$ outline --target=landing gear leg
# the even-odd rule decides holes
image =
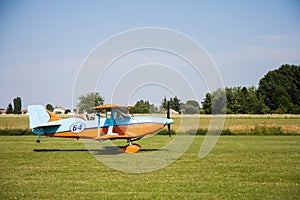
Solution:
[[[132,145],[132,141],[129,139],[128,138],[127,143],[130,147]]]

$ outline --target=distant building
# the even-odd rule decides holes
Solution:
[[[155,112],[160,113],[161,111],[161,106],[155,106],[154,110],[155,108]]]
[[[64,114],[65,113],[65,109],[57,105],[55,107],[54,105],[53,113],[58,114]]]
[[[166,111],[163,111],[165,110],[161,107],[163,106],[158,106],[154,107],[154,112],[159,113],[166,113]],[[178,114],[180,113],[170,108],[170,114],[176,115],[180,115]]]
[[[180,113],[172,109],[170,109],[170,114],[177,115]]]
[[[28,113],[28,110],[21,110],[21,114],[24,115]]]
[[[0,113],[2,114],[6,114],[6,109],[0,109]]]

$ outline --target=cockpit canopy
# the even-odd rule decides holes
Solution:
[[[131,112],[130,113],[130,108],[133,108],[133,106],[121,106],[113,104],[106,104],[104,105],[103,105],[95,107],[95,110],[101,113],[102,112],[104,111],[105,113],[105,118],[110,119],[114,119],[115,121],[120,120],[124,120],[129,119],[133,116]]]

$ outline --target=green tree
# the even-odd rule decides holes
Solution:
[[[211,114],[212,110],[211,94],[210,93],[206,93],[204,100],[204,101],[201,102],[202,106],[202,113],[207,114]]]
[[[242,87],[225,87],[226,100],[226,113],[229,114],[262,114],[270,112],[268,108],[262,100],[257,97],[257,90],[254,86],[246,87]],[[225,103],[224,91],[218,89],[211,94],[207,92],[206,97],[202,103],[202,108],[201,113],[207,114],[211,113],[212,105],[216,106],[216,113],[221,113],[225,112],[225,111],[221,110]],[[216,102],[213,105],[212,102]],[[213,101],[211,100],[213,97]]]
[[[71,113],[71,110],[70,109],[66,109],[64,113],[65,114]]]
[[[235,113],[234,114],[238,113],[240,108],[239,99],[239,93],[241,89],[241,87],[226,87],[225,90],[226,95],[227,103],[226,113],[231,114]]]
[[[170,98],[170,108],[176,111],[180,114],[181,112],[181,102],[180,102],[181,100],[175,96],[174,98]]]
[[[238,103],[239,105],[237,111],[236,109],[236,113],[243,114],[253,114],[256,112],[256,108],[258,104],[257,98],[256,95],[256,89],[252,87],[247,89],[246,87],[243,87],[238,94],[237,99],[238,97]]]
[[[202,106],[201,113],[206,114],[222,114],[226,113],[226,91],[220,88],[210,93],[206,93],[206,95],[204,99],[205,100],[201,102]]]
[[[14,114],[21,114],[21,110],[22,106],[21,98],[19,97],[17,97],[13,99],[14,108],[13,111]]]
[[[199,102],[195,100],[188,100],[186,103],[186,105],[192,105],[194,107],[199,109],[200,107]]]
[[[150,112],[150,108],[151,106],[149,102],[149,101],[140,100],[136,102],[135,107],[130,110],[134,113],[148,113]]]
[[[6,110],[6,114],[12,114],[13,112],[13,108],[11,103],[10,102]]]
[[[157,111],[157,110],[154,105],[155,104],[150,104],[149,113],[156,113]]]
[[[77,105],[79,112],[81,113],[85,112],[90,113],[94,112],[94,107],[101,105],[103,105],[104,99],[102,96],[100,96],[98,92],[94,92],[84,95],[81,96],[77,99],[79,99],[79,103]]]
[[[249,87],[228,87],[225,89],[226,93],[227,103],[227,108],[226,113],[231,114],[261,114],[268,113],[268,111],[267,107],[262,100],[258,98],[257,94],[257,90],[255,86],[251,86]]]
[[[300,114],[300,66],[293,65],[289,65],[285,64],[287,65],[283,65],[277,69],[268,72],[259,82],[258,94],[258,98],[263,99],[264,103],[269,107],[271,112],[276,113],[283,113]]]
[[[47,109],[52,112],[53,112],[54,108],[52,104],[47,104],[46,106],[46,110]]]
[[[198,114],[200,110],[199,102],[194,100],[188,100],[186,103],[181,105],[181,107],[183,111],[183,113],[188,114]]]
[[[192,105],[188,104],[184,104],[182,107],[184,115],[185,114],[199,114],[199,108],[196,107]]]
[[[214,114],[225,114],[226,112],[226,93],[224,89],[218,88],[218,89],[213,92],[212,91],[211,98],[212,108],[211,113]]]
[[[167,101],[166,97],[164,97],[161,103],[163,109],[166,110],[167,110]]]
[[[169,101],[170,109],[172,109],[178,112],[179,113],[181,113],[181,101],[176,95],[174,98],[170,98]],[[167,109],[168,100],[166,98],[165,96],[161,103],[163,109],[166,111]]]

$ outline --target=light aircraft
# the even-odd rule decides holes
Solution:
[[[174,121],[170,117],[170,109],[167,110],[167,118],[148,116],[134,116],[129,110],[134,106],[121,106],[113,104],[107,104],[95,107],[96,113],[92,115],[87,114],[83,117],[74,117],[63,119],[59,117],[42,106],[40,105],[32,105],[28,106],[28,110],[31,130],[34,134],[39,135],[39,139],[36,140],[38,144],[40,141],[40,136],[71,138],[76,138],[93,139],[99,141],[108,140],[123,139],[127,140],[127,145],[122,150],[129,153],[135,153],[139,151],[141,147],[137,144],[131,142],[141,139],[145,136],[156,132],[162,129],[167,125],[168,129],[169,137],[171,137],[170,126]],[[102,116],[100,110],[104,111],[105,116]]]

